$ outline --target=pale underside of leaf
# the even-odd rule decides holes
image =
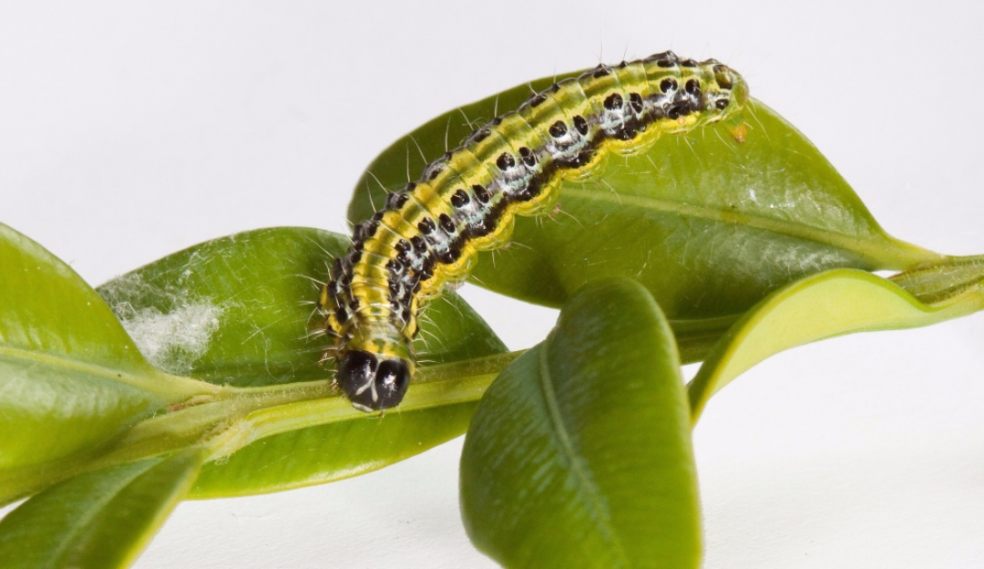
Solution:
[[[972,313],[984,309],[984,265],[978,265],[972,279],[963,266],[958,266],[950,273],[935,271],[935,287],[925,280],[918,281],[920,294],[934,302],[924,302],[892,282],[862,271],[839,269],[806,278],[772,294],[738,321],[713,350],[688,388],[692,412],[692,422],[696,423],[711,396],[745,371],[770,356],[790,348],[826,338],[857,332],[923,326]],[[950,280],[961,277],[965,286],[949,287]],[[912,282],[903,276],[899,281]]]

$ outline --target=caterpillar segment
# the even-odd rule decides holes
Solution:
[[[458,146],[427,166],[418,181],[389,195],[384,206],[369,219],[355,226],[349,251],[335,260],[319,304],[328,313],[325,326],[334,343],[329,350],[337,360],[337,382],[355,407],[369,412],[399,405],[415,370],[412,341],[418,332],[418,314],[447,284],[466,278],[478,253],[502,246],[509,238],[515,217],[536,215],[552,207],[562,180],[589,175],[595,164],[608,152],[630,153],[646,147],[663,134],[679,134],[734,114],[748,98],[748,88],[740,74],[713,59],[699,62],[667,52],[610,67],[603,65],[557,82],[520,105],[477,129]]]

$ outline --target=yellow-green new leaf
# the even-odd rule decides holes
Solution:
[[[467,532],[476,546],[506,567],[543,569],[580,567],[688,569],[700,566],[701,548],[698,492],[690,438],[689,417],[672,331],[650,294],[638,283],[621,278],[587,286],[568,301],[551,336],[507,368],[486,392],[469,428],[461,461],[461,505]]]
[[[790,348],[826,338],[855,332],[923,326],[984,309],[984,265],[979,258],[930,267],[895,277],[896,282],[910,286],[919,297],[889,280],[861,271],[846,269],[833,270],[803,279],[774,293],[750,311],[720,340],[688,387],[693,423],[697,422],[711,396],[745,371],[770,356]]]

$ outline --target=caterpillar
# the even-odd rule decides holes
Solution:
[[[613,66],[602,65],[556,82],[541,92],[536,92],[516,109],[496,117],[473,132],[462,143],[425,167],[419,180],[387,196],[385,205],[369,218],[354,227],[349,251],[334,260],[318,303],[325,317],[324,329],[333,341],[325,355],[337,361],[337,383],[358,410],[372,411],[395,407],[403,398],[416,366],[411,342],[419,331],[418,313],[446,285],[466,278],[479,252],[494,249],[508,241],[515,217],[535,215],[548,209],[557,198],[559,181],[590,174],[592,166],[607,152],[634,152],[665,133],[682,133],[731,115],[748,99],[748,86],[737,72],[715,60],[682,59],[669,51]]]

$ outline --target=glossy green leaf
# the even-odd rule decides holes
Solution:
[[[837,269],[806,278],[775,292],[740,319],[715,347],[688,388],[694,423],[698,420],[711,396],[743,372],[770,356],[787,349],[822,339],[854,332],[924,326],[984,309],[984,263],[980,257],[922,269],[900,275],[895,279],[899,284],[862,271],[847,269]]]
[[[631,156],[611,155],[599,163],[588,179],[566,181],[560,186],[558,210],[544,219],[520,219],[509,248],[481,256],[472,281],[500,293],[556,307],[587,281],[610,276],[627,276],[640,281],[651,291],[670,320],[684,353],[695,360],[744,312],[771,291],[810,274],[836,267],[901,270],[940,260],[940,256],[889,237],[834,168],[804,136],[762,103],[754,100],[732,118],[683,135],[665,135],[651,146]],[[525,84],[436,117],[391,145],[372,162],[357,186],[348,213],[351,223],[367,218],[382,201],[386,190],[397,190],[407,183],[407,171],[416,178],[428,161],[437,158],[495,113],[513,109],[530,96],[530,89],[544,89],[554,77]]]
[[[168,405],[214,389],[162,374],[148,365],[102,299],[66,265],[36,243],[6,226],[0,225],[0,361],[0,490],[9,477],[21,475],[50,461],[91,449],[119,434],[125,427]]]
[[[127,327],[159,365],[214,383],[241,386],[267,386],[264,391],[242,391],[241,396],[188,410],[144,424],[120,444],[120,452],[150,449],[176,440],[193,441],[214,424],[227,423],[237,432],[272,405],[284,406],[277,411],[297,422],[297,428],[260,437],[219,460],[205,465],[193,491],[196,498],[248,494],[326,482],[371,471],[423,451],[464,432],[475,403],[471,401],[412,410],[405,405],[381,418],[353,412],[329,390],[327,385],[300,396],[302,400],[324,398],[328,406],[348,413],[345,419],[321,424],[299,406],[298,416],[291,415],[291,389],[280,395],[269,388],[291,382],[331,378],[331,365],[318,364],[327,340],[306,334],[317,322],[312,317],[312,302],[318,297],[317,279],[323,278],[332,256],[344,253],[348,240],[330,232],[304,228],[274,228],[251,231],[203,243],[164,258],[103,285],[99,289]],[[451,292],[426,308],[423,331],[416,347],[421,360],[429,365],[483,358],[504,352],[506,348],[475,312]]]
[[[191,485],[203,456],[199,450],[189,450],[167,458],[155,458],[81,475],[52,487],[25,502],[0,521],[0,567],[7,569],[109,569],[128,566],[132,563]]]
[[[583,567],[652,567],[678,569],[699,567],[701,552],[698,490],[690,440],[689,415],[671,329],[650,294],[640,284],[621,278],[587,286],[568,301],[550,338],[514,362],[492,385],[481,402],[467,434],[461,461],[461,505],[467,532],[476,546],[506,567],[556,568]]]

